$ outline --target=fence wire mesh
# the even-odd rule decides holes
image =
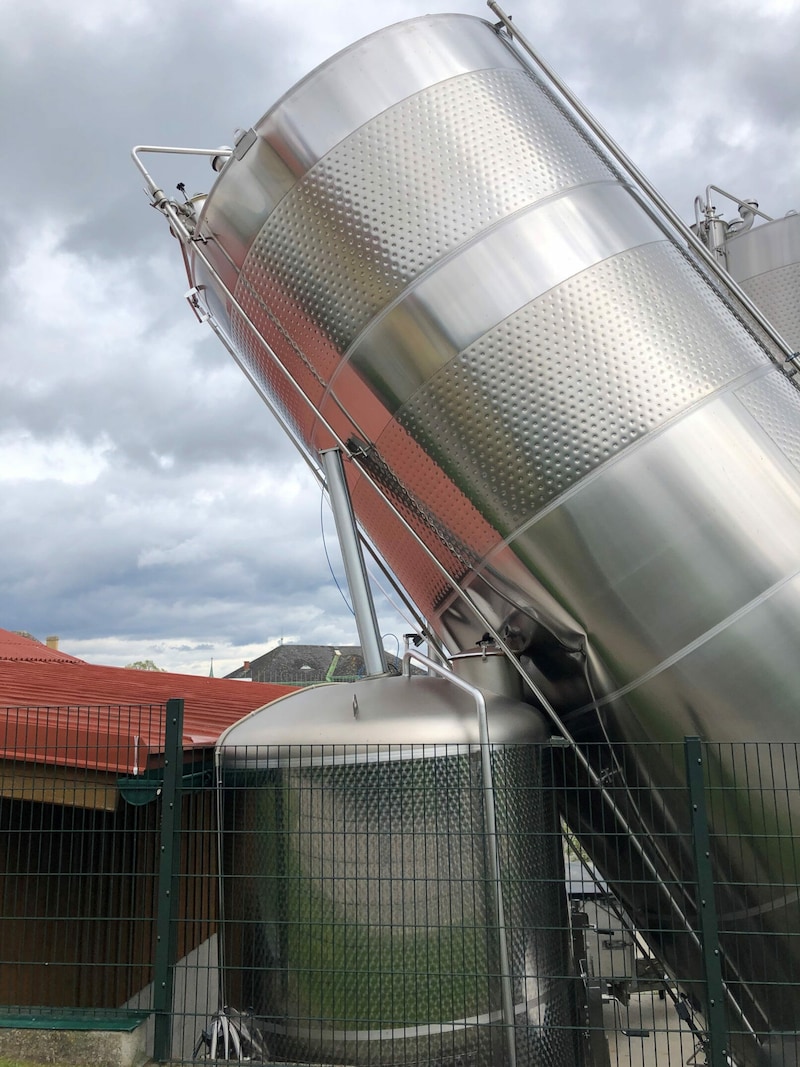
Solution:
[[[149,1019],[148,1052],[177,1062],[208,1059],[367,1065],[512,1065],[536,1067],[795,1063],[800,1005],[800,883],[795,829],[800,803],[800,765],[795,744],[677,742],[670,745],[571,748],[559,743],[492,746],[492,792],[487,794],[477,745],[297,746],[292,752],[261,746],[214,758],[212,749],[165,751],[165,707],[7,709],[0,765],[0,1022],[6,1027],[79,1018],[101,1030],[118,1018]],[[171,991],[166,1051],[153,1045],[161,982]],[[180,760],[177,781],[164,790],[169,758]],[[177,803],[180,817],[173,832],[165,815]],[[496,835],[487,830],[487,804],[494,808]]]

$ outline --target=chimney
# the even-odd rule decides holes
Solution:
[[[243,663],[243,669],[249,671],[251,666],[250,661],[246,660]]]
[[[59,635],[48,635],[45,642],[47,648],[52,650],[57,651],[59,646]]]

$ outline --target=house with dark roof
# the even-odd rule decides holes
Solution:
[[[367,673],[361,646],[302,645],[281,644],[227,675],[227,679],[246,680],[255,682],[301,686],[331,682],[350,682],[362,677]],[[394,656],[387,654],[389,669],[400,673],[400,661]]]

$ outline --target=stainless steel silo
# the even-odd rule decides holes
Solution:
[[[800,395],[784,350],[687,252],[684,245],[501,31],[476,18],[450,15],[411,20],[364,39],[315,70],[241,136],[204,205],[187,252],[195,293],[259,387],[272,397],[312,454],[338,441],[347,444],[349,482],[356,514],[433,628],[453,651],[472,647],[487,625],[518,655],[538,693],[588,752],[599,752],[597,775],[625,768],[627,807],[646,832],[652,781],[664,784],[668,824],[685,828],[680,773],[662,765],[658,745],[694,734],[722,741],[798,739],[797,695],[800,690]],[[795,1030],[800,1006],[788,985],[800,968],[800,906],[770,874],[758,827],[783,832],[768,808],[735,814],[742,836],[725,858],[731,916],[781,946],[740,989],[759,1030]],[[721,748],[711,774],[727,780],[734,774]],[[607,824],[587,814],[599,851]]]
[[[228,1003],[246,1007],[272,1058],[310,1063],[511,1064],[534,1067],[570,1067],[579,1062],[576,979],[570,976],[561,833],[552,792],[547,790],[549,730],[530,707],[487,692],[485,699],[491,741],[489,797],[475,702],[469,693],[438,678],[402,677],[310,688],[257,711],[228,730],[217,745],[223,836],[223,985]]]
[[[714,185],[708,185],[704,195],[695,198],[695,222],[692,229],[747,296],[792,348],[800,349],[800,217],[796,210],[790,210],[781,218],[772,217],[761,210],[756,199],[742,199]],[[732,202],[738,209],[738,218],[727,220],[715,204],[723,200]]]
[[[800,215],[793,212],[781,218],[775,219],[742,232],[730,231],[726,243],[727,267],[731,274],[794,348],[800,348]]]

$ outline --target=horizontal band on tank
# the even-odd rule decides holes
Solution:
[[[768,380],[776,375],[776,367],[765,362],[761,367],[746,372],[708,395],[701,398],[660,425],[655,425],[644,434],[626,444],[625,448],[606,458],[594,468],[550,500],[499,542],[482,560],[478,570],[491,563],[496,554],[514,546],[520,538],[558,509],[580,494],[585,492],[610,469],[634,455],[664,434],[679,420],[687,417],[706,406],[713,404],[727,395]]]
[[[480,745],[451,743],[417,745],[395,742],[384,744],[372,743],[347,745],[343,743],[327,745],[320,744],[308,745],[227,745],[220,749],[219,763],[227,771],[239,771],[265,769],[295,769],[383,763],[399,761],[454,757],[480,751]],[[505,746],[492,744],[492,751],[500,751]]]
[[[306,1027],[299,1025],[291,1027],[259,1021],[261,1029],[267,1033],[334,1042],[359,1041],[377,1041],[421,1038],[439,1034],[451,1033],[477,1026],[503,1022],[502,1008],[494,1011],[470,1017],[440,1023],[416,1024],[405,1027],[356,1030],[327,1030],[317,1026],[310,1025]],[[548,1003],[548,998],[541,997],[534,1000],[519,1003],[514,1006],[514,1014],[518,1017],[527,1015],[531,1009],[541,1012],[543,1004]]]
[[[800,215],[791,215],[758,226],[739,235],[734,233],[729,236],[726,251],[728,259],[728,268],[733,277],[740,281],[777,269],[800,263]]]
[[[255,141],[239,160],[234,153],[208,197],[203,213],[203,232],[208,238],[223,233],[237,267],[241,268],[254,235],[285,195],[331,150],[377,116],[431,86],[472,71],[490,69],[521,70],[521,62],[484,21],[468,15],[425,16],[387,28],[342,51],[301,80],[254,125]]]
[[[739,622],[766,604],[783,591],[789,589],[800,576],[800,567],[798,570],[782,579],[713,627],[641,676],[616,690],[576,710],[573,714],[578,715],[594,709],[598,709],[643,687],[649,682],[689,658],[697,651],[727,632]],[[736,661],[730,657],[725,657],[731,669]],[[705,730],[710,733],[711,724],[705,724]],[[707,675],[706,684],[710,683]]]
[[[667,238],[619,183],[611,181],[578,186],[510,216],[478,236],[431,269],[361,335],[346,359],[372,387],[390,412],[395,412],[438,370],[501,321],[561,282],[623,251]]]
[[[342,50],[301,80],[263,116],[254,129],[262,141],[279,143],[281,154],[290,159],[296,177],[308,170],[343,139],[382,112],[434,84],[470,71],[491,68],[519,69],[523,64],[484,20],[469,15],[447,14],[418,17],[383,29]]]

